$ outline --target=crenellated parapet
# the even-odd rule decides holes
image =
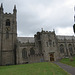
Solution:
[[[35,43],[31,43],[29,42],[23,43],[25,42],[21,43],[20,40],[18,43],[20,47],[31,46],[35,46]]]
[[[0,10],[0,14],[4,16],[14,16],[16,20],[16,14],[17,12],[16,5],[14,5],[13,13],[9,13],[5,12],[4,14],[4,11],[3,4],[1,2]]]

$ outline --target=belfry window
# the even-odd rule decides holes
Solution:
[[[25,47],[22,51],[22,58],[26,59],[27,57],[27,52]]]
[[[6,26],[10,26],[10,20],[8,18],[6,21]]]

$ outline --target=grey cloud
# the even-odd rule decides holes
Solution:
[[[18,0],[20,1],[16,0],[11,0],[13,1],[9,0],[2,0],[1,2],[3,3],[5,12],[8,11],[6,12],[11,12],[13,11],[13,7],[15,3],[17,7],[17,20],[18,30],[19,32],[17,33],[22,32],[20,33],[26,36],[33,36],[36,32],[41,30],[41,28],[44,28],[44,30],[48,30],[57,29],[59,27],[64,28],[69,26],[69,27],[73,25],[73,14],[72,10],[73,12],[72,8],[70,8],[64,5],[65,1],[66,0]],[[49,16],[45,18],[44,16],[44,18],[40,18],[39,14],[38,13],[38,12],[43,14],[43,17],[46,13],[44,15],[43,13],[47,10],[44,9],[51,8],[48,10],[52,10],[51,11]],[[43,7],[44,8],[43,11],[42,10]],[[36,11],[38,10],[40,9],[40,11]],[[41,9],[41,5],[42,7]]]

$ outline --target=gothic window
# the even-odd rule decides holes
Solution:
[[[22,58],[25,58],[23,59],[27,58],[27,52],[25,47],[22,51]]]
[[[69,51],[71,53],[73,53],[72,46],[71,44],[68,45]]]
[[[53,46],[54,48],[55,44],[53,41]]]
[[[8,18],[6,21],[6,26],[10,26],[10,20]]]
[[[48,42],[46,42],[47,48],[48,46]]]
[[[32,47],[30,50],[30,55],[34,55],[35,53],[34,49]]]
[[[52,43],[52,40],[49,40],[49,44],[51,47]]]
[[[42,50],[41,41],[38,41],[39,45],[39,52],[42,53]]]
[[[60,52],[63,53],[64,53],[64,45],[62,43],[60,46]]]

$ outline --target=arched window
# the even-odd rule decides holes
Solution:
[[[22,51],[22,58],[27,58],[27,52],[25,47]]]
[[[10,26],[10,20],[8,18],[6,21],[6,26]]]
[[[55,42],[53,42],[53,48],[55,46]]]
[[[34,49],[32,47],[30,50],[30,55],[34,55],[35,53]]]
[[[63,53],[64,53],[64,45],[62,43],[60,46],[60,52]]]
[[[52,43],[52,40],[49,40],[49,44],[51,47]]]
[[[71,44],[68,45],[69,51],[71,53],[73,53],[72,46]]]
[[[46,42],[47,48],[48,46],[48,42]]]

